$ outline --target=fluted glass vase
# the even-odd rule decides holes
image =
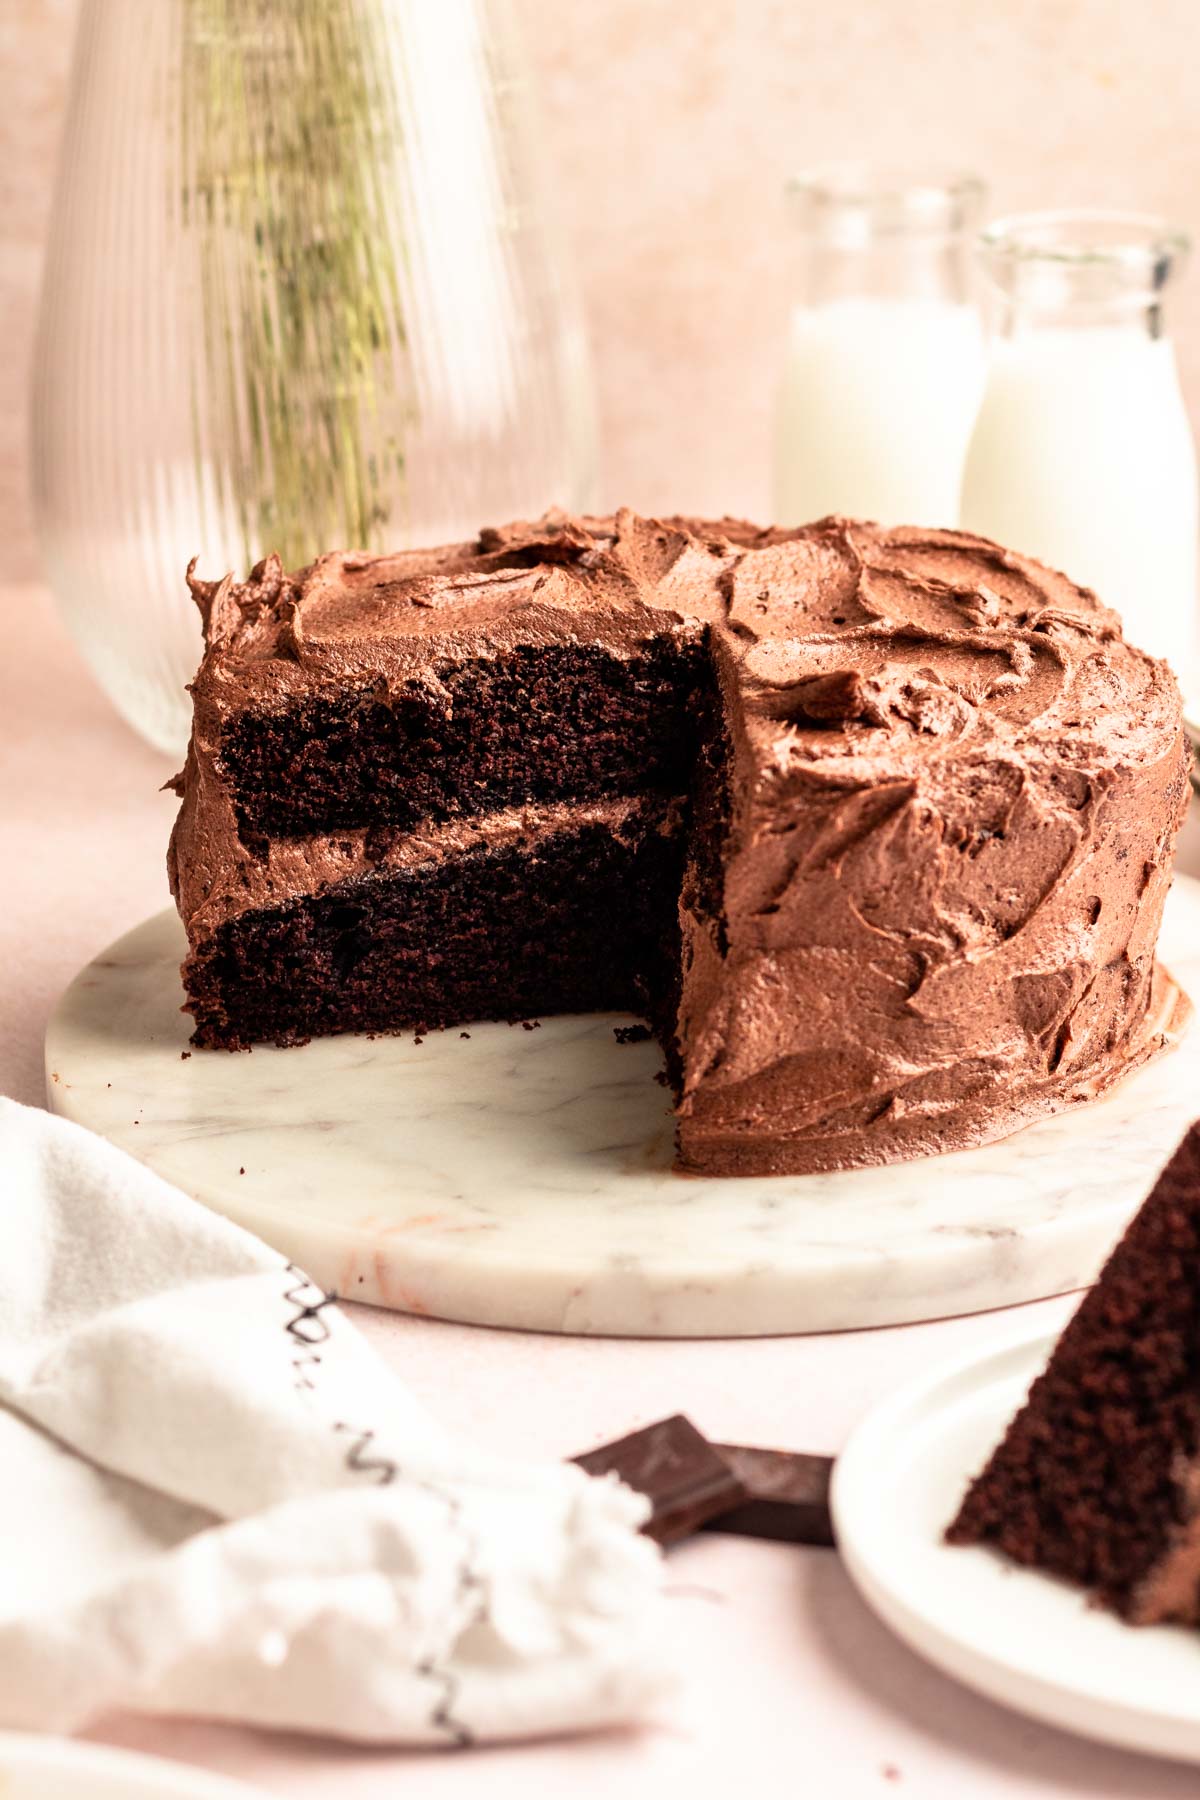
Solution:
[[[273,549],[292,567],[331,547],[379,548],[468,537],[482,524],[590,502],[593,420],[584,338],[552,227],[524,60],[503,0],[83,0],[43,291],[33,393],[34,500],[48,575],[74,636],[119,710],[156,745],[179,750],[187,735],[186,684],[198,660],[198,627],[182,576],[193,555],[207,576],[242,569]]]

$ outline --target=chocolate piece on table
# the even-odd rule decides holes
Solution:
[[[832,1457],[721,1444],[714,1446],[746,1488],[747,1500],[707,1522],[705,1529],[744,1536],[830,1547],[835,1543],[829,1506],[829,1492],[833,1463]]]
[[[676,1414],[572,1460],[591,1475],[616,1474],[623,1483],[649,1498],[653,1510],[642,1531],[663,1546],[692,1534],[717,1517],[747,1500],[747,1489],[723,1457],[684,1415]]]

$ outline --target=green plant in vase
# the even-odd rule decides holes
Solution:
[[[198,455],[219,469],[224,503],[236,516],[247,563],[273,549],[293,568],[331,545],[376,546],[403,489],[404,331],[391,185],[401,152],[383,0],[183,0],[181,55],[184,225],[199,236],[204,333],[202,366],[193,372],[193,407]]]

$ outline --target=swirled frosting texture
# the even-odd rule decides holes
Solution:
[[[684,1065],[679,1134],[683,1161],[694,1168],[766,1172],[869,1164],[986,1141],[1051,1110],[1091,1097],[1177,1032],[1187,1004],[1154,967],[1154,948],[1189,785],[1177,687],[1169,669],[1125,643],[1118,618],[1059,574],[972,536],[827,521],[745,555],[732,572],[728,619],[713,632],[729,741],[730,818],[718,902],[685,912],[686,980],[680,1031]]]
[[[662,639],[707,644],[718,694],[728,815],[716,857],[698,848],[716,817],[697,819],[697,858],[680,902],[684,960],[677,1028],[680,1161],[703,1173],[791,1172],[871,1164],[978,1143],[1097,1093],[1177,1035],[1188,1005],[1153,960],[1188,783],[1179,694],[1170,670],[1124,642],[1117,617],[1061,575],[973,536],[826,520],[797,532],[763,531],[738,521],[645,520],[627,511],[608,519],[548,518],[484,532],[476,543],[391,557],[328,556],[296,578],[267,562],[246,585],[194,582],[209,645],[195,687],[195,723],[170,861],[172,882],[194,948],[237,913],[314,893],[380,865],[454,849],[458,828],[414,833],[379,856],[354,832],[246,846],[219,762],[222,730],[241,711],[370,682],[375,693],[438,686],[437,666],[541,644],[592,643],[620,656]],[[525,827],[509,813],[463,828],[467,838]]]

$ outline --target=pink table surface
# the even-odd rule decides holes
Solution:
[[[332,1743],[180,1721],[110,1719],[94,1736],[247,1778],[273,1794],[363,1800],[409,1791],[434,1800],[463,1796],[726,1795],[740,1791],[836,1800],[902,1792],[935,1800],[1062,1795],[1160,1800],[1197,1793],[1197,1771],[1107,1749],[1005,1712],[937,1673],[896,1641],[859,1600],[833,1553],[712,1537],[683,1546],[669,1558],[669,1640],[681,1682],[679,1697],[646,1726],[579,1739],[457,1754],[364,1752]],[[866,1408],[898,1383],[951,1357],[1064,1321],[1072,1302],[1054,1301],[958,1321],[824,1337],[699,1343],[560,1339],[459,1327],[356,1308],[353,1315],[380,1352],[448,1423],[504,1450],[559,1457],[620,1434],[669,1411],[685,1410],[714,1437],[835,1453]],[[163,853],[175,801],[157,790],[172,769],[122,725],[88,677],[41,588],[3,590],[5,652],[0,672],[0,1092],[42,1103],[42,1033],[54,999],[80,965],[118,934],[167,901]],[[1194,818],[1185,866],[1200,868]]]

